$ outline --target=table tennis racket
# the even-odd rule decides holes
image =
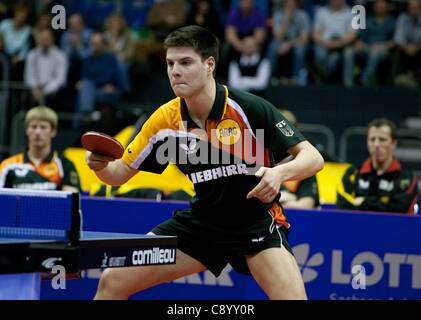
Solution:
[[[87,150],[97,154],[110,157],[115,159],[119,159],[123,156],[124,148],[119,141],[108,135],[100,132],[89,131],[83,134],[81,138],[81,142],[83,147]]]

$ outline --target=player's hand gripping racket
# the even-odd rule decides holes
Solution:
[[[109,157],[115,159],[120,159],[123,155],[124,149],[120,142],[115,139],[107,134],[91,131],[89,131],[82,135],[81,140],[82,146],[87,150],[100,155]]]

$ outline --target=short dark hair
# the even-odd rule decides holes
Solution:
[[[18,13],[24,12],[24,14],[25,12],[28,16],[31,10],[30,6],[25,3],[21,2],[18,3],[13,6],[13,11],[15,15]]]
[[[384,118],[376,118],[369,123],[367,127],[367,132],[371,127],[375,127],[388,126],[390,129],[391,137],[393,140],[397,140],[397,128],[395,124],[395,123],[388,119]]]
[[[203,61],[213,56],[217,65],[219,58],[219,42],[217,37],[213,33],[202,27],[195,25],[191,25],[189,26],[181,27],[170,33],[166,38],[164,42],[164,46],[165,50],[172,47],[190,47],[197,53],[201,56]]]

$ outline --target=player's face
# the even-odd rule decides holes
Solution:
[[[421,1],[419,0],[410,0],[408,3],[408,11],[410,16],[416,18],[421,12]]]
[[[43,120],[31,120],[28,125],[26,131],[28,138],[30,147],[41,148],[46,147],[50,145],[52,140],[56,133],[56,130],[52,128],[51,124],[47,121]]]
[[[196,95],[208,85],[209,80],[213,78],[214,61],[212,57],[203,62],[201,56],[195,52],[192,48],[184,47],[173,47],[167,49],[166,59],[167,61],[167,71],[171,86],[177,97],[188,98]]]
[[[389,126],[381,126],[379,127],[373,127],[369,128],[368,133],[367,140],[368,150],[371,157],[374,161],[381,163],[391,159],[393,157],[396,146],[396,140],[392,139],[391,135],[391,131]]]
[[[337,10],[341,9],[342,7],[345,3],[345,1],[343,0],[330,0],[330,2],[329,2],[331,7]]]
[[[386,1],[384,0],[377,0],[374,4],[374,12],[380,15],[386,14],[388,10],[388,5]]]

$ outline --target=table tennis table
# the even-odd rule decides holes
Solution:
[[[64,267],[67,278],[77,278],[82,270],[153,265],[175,264],[176,260],[177,237],[165,236],[89,231],[83,230],[83,216],[81,212],[79,194],[59,191],[55,192],[19,190],[15,189],[0,189],[0,275],[41,274],[45,279],[54,277],[54,266]],[[40,283],[34,285],[39,287]]]
[[[0,274],[15,273],[50,272],[55,265],[62,265],[68,274],[76,274],[82,270],[101,268],[136,266],[148,265],[175,264],[176,237],[154,236],[131,234],[99,232],[81,231],[78,245],[73,246],[58,240],[21,239],[17,238],[0,238]]]

